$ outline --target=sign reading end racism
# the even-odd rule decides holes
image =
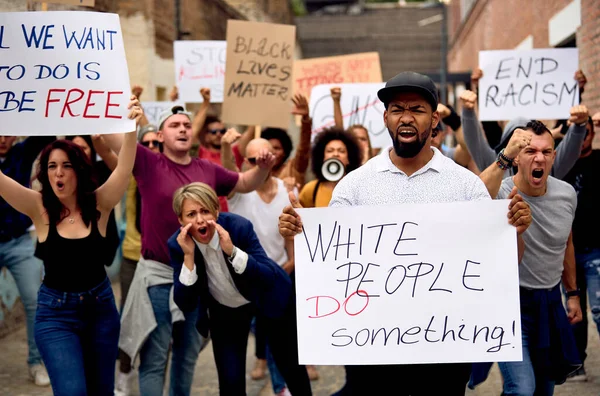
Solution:
[[[293,68],[295,45],[295,26],[243,21],[229,20],[227,27],[227,46],[225,84],[222,118],[226,122],[237,124],[269,126],[287,129],[290,122]]]
[[[479,119],[483,121],[504,120],[509,120],[519,116],[532,119],[565,119],[569,117],[569,111],[571,107],[579,103],[579,93],[578,84],[574,77],[578,67],[578,48],[565,48],[563,49],[539,49],[523,51],[480,51],[479,56],[479,65],[483,72],[483,76],[479,82]]]
[[[297,210],[303,221],[303,233],[295,237],[295,248],[299,358],[301,364],[390,364],[517,361],[522,359],[516,231],[505,219],[509,200],[380,207],[322,208]]]
[[[42,12],[0,13],[0,72],[0,120],[2,127],[1,133],[7,135],[65,135],[128,132],[135,129],[135,122],[127,118],[130,93],[129,78],[119,19],[117,14],[66,11],[68,12]]]

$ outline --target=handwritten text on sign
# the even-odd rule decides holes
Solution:
[[[211,88],[211,102],[216,103],[221,103],[223,99],[226,57],[226,41],[176,41],[174,44],[174,57],[176,80],[180,100],[189,103],[202,102],[202,98],[199,92],[201,88]]]
[[[381,82],[382,78],[379,54],[376,52],[363,53],[339,56],[319,58],[313,58],[296,61],[294,65],[294,93],[309,96],[313,87],[317,85],[326,84],[361,83]]]
[[[507,221],[508,200],[400,206],[299,209],[305,232],[295,237],[295,247],[299,356],[301,364],[390,364],[507,361],[521,361],[521,350],[516,231]]]
[[[225,96],[223,104],[222,117],[224,121],[236,124],[269,126],[273,127],[288,128],[290,121],[292,78],[295,44],[295,26],[253,22],[229,20],[227,30],[227,58],[225,82]]]
[[[482,121],[495,120],[508,120],[520,116],[535,119],[547,119],[568,118],[570,108],[579,103],[579,95],[578,84],[574,77],[575,73],[578,68],[578,50],[574,48],[562,49],[539,49],[523,51],[480,51],[479,56],[479,65],[483,72],[483,76],[479,83],[479,116]]]
[[[383,120],[384,106],[377,96],[377,91],[384,87],[384,83],[366,83],[364,84],[340,84],[318,85],[313,88],[310,98],[310,113],[313,118],[313,131],[315,135],[325,129],[335,125],[333,114],[333,101],[329,90],[333,87],[341,87],[341,106],[345,129],[358,123],[368,129],[372,148],[381,148],[390,146],[392,142]]]
[[[0,57],[3,61],[0,67],[0,118],[2,126],[2,133],[12,135],[64,135],[127,132],[135,129],[135,122],[127,119],[127,105],[130,94],[129,79],[118,14],[84,12],[25,12],[21,13],[0,13]]]

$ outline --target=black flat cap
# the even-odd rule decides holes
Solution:
[[[387,106],[397,93],[414,92],[422,95],[427,102],[431,105],[433,111],[437,111],[438,100],[437,89],[433,81],[427,76],[414,72],[406,71],[408,72],[403,72],[390,79],[383,88],[378,91],[378,98]]]

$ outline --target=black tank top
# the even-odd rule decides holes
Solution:
[[[109,265],[112,260],[106,253],[107,249],[107,239],[99,233],[97,221],[92,221],[91,233],[86,237],[78,239],[71,239],[60,237],[55,224],[50,224],[47,239],[43,242],[38,241],[35,252],[35,256],[42,260],[45,268],[45,276],[43,282],[47,287],[64,292],[82,292],[90,290],[102,282],[106,277],[105,265]]]

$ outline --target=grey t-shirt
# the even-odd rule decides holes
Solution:
[[[554,287],[560,282],[563,270],[563,263],[566,246],[576,211],[577,199],[575,191],[572,186],[565,182],[550,176],[547,181],[547,191],[543,196],[533,197],[518,192],[529,205],[531,209],[532,223],[522,236],[526,245],[524,254],[519,267],[520,286],[535,289],[545,289]],[[507,198],[515,185],[512,176],[503,180],[498,196],[499,200]]]

